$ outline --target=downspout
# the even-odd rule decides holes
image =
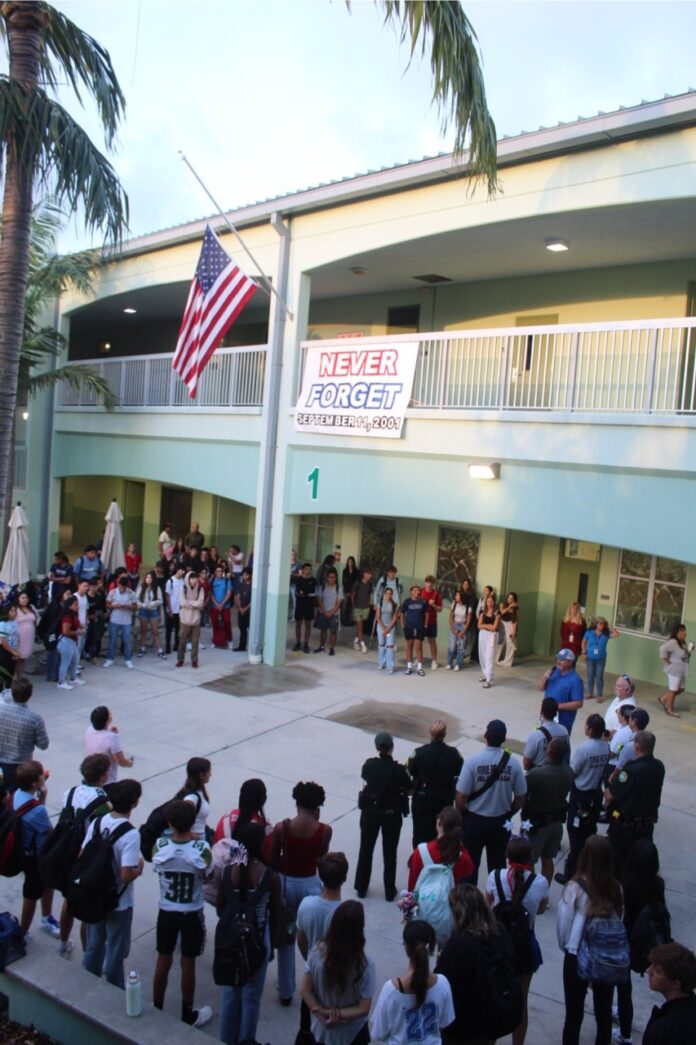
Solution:
[[[39,568],[38,572],[45,573],[49,562],[48,541],[48,533],[50,506],[53,436],[55,409],[55,384],[48,389],[45,416],[42,477],[41,483],[42,501],[39,511],[39,527],[38,540],[39,556],[38,560]],[[60,314],[60,297],[56,297],[54,308],[54,329],[59,330]],[[54,355],[51,360],[51,370],[56,370],[58,363],[57,359]]]
[[[263,478],[262,493],[257,510],[259,514],[257,530],[260,540],[260,547],[255,547],[252,610],[249,645],[249,662],[261,664],[264,646],[268,583],[270,564],[270,546],[273,521],[273,501],[282,369],[282,358],[286,317],[286,312],[277,299],[285,301],[287,293],[290,246],[291,239],[289,222],[285,224],[280,214],[274,211],[269,221],[280,238],[276,282],[278,296],[273,299],[273,313],[267,360],[268,373],[264,398],[265,426],[265,441],[262,460]]]

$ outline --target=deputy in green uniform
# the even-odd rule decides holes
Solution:
[[[386,901],[392,901],[396,895],[396,858],[403,816],[408,814],[408,798],[412,785],[405,767],[392,758],[394,743],[392,736],[386,732],[379,732],[374,739],[379,755],[367,760],[362,768],[361,776],[365,784],[360,796],[360,847],[355,878],[355,888],[359,897],[363,898],[366,894],[370,883],[373,852],[381,829],[384,869],[383,878]]]
[[[413,848],[436,837],[437,831],[436,825],[437,817],[443,808],[453,804],[455,795],[455,785],[464,761],[456,748],[445,743],[447,723],[439,718],[430,725],[430,742],[415,749],[407,763],[408,771],[413,781],[413,796],[411,804],[413,823]]]
[[[613,855],[615,877],[620,878],[629,852],[635,842],[643,838],[652,840],[655,825],[657,821],[665,770],[664,764],[654,757],[655,737],[653,733],[642,730],[635,733],[633,740],[636,758],[623,769],[605,792],[605,804],[609,810],[610,820],[608,835]]]

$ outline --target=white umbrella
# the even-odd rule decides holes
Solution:
[[[125,558],[123,537],[121,525],[124,517],[114,497],[105,517],[106,525],[101,556],[102,562],[107,573],[111,574],[119,567],[125,567]]]
[[[0,581],[10,587],[27,582],[30,578],[29,562],[28,521],[25,513],[19,502],[12,512],[8,525],[10,530],[10,536],[0,574]]]

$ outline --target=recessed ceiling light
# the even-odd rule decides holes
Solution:
[[[470,478],[475,479],[492,480],[500,478],[500,463],[492,463],[488,464],[469,464],[468,469]]]
[[[558,238],[546,239],[546,249],[552,252],[564,252],[568,250],[570,245],[569,242]]]
[[[137,309],[136,309],[132,307],[125,307],[122,311],[126,314],[132,315],[137,313]]]
[[[350,268],[350,272],[354,275],[359,277],[365,275],[367,271],[367,269],[363,267],[359,266],[354,266]]]

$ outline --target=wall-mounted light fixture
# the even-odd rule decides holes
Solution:
[[[23,409],[21,416],[23,421],[28,421],[29,417],[29,411],[25,409],[24,411]]]
[[[488,464],[469,464],[468,468],[470,478],[474,479],[489,480],[500,479],[500,463],[490,463]]]
[[[126,314],[131,315],[132,315],[137,313],[137,309],[136,309],[132,307],[124,307],[122,311]]]
[[[97,351],[99,355],[105,355],[110,352],[112,347],[112,343],[107,339],[97,342]]]
[[[546,249],[552,252],[563,252],[568,251],[570,246],[569,242],[559,238],[554,237],[546,240]]]

